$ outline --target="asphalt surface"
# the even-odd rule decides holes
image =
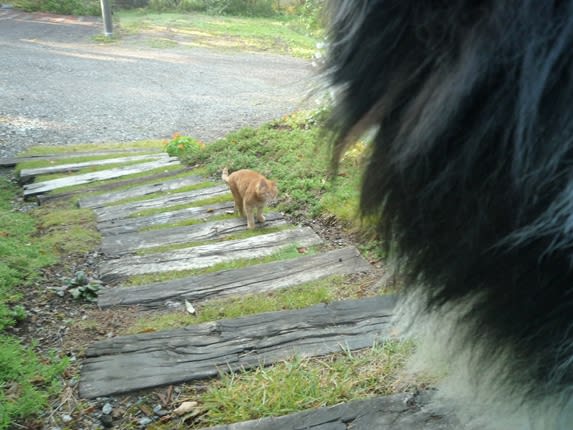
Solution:
[[[202,49],[179,48],[157,49],[120,43],[106,44],[96,42],[93,36],[102,33],[101,19],[67,17],[45,14],[29,14],[10,9],[0,9],[0,157],[12,156],[28,146],[100,142],[121,142],[149,138],[166,138],[177,132],[207,141],[211,141],[243,126],[256,125],[296,110],[309,101],[306,95],[313,86],[314,72],[309,62],[289,57],[241,52],[227,53]]]

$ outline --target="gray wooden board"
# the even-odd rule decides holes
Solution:
[[[67,192],[43,194],[36,196],[40,204],[43,204],[48,201],[65,199],[79,194],[88,195],[97,192],[109,191],[132,185],[142,184],[143,182],[155,180],[159,181],[160,179],[167,178],[187,172],[191,172],[192,167],[181,166],[181,169],[173,169],[159,173],[155,173],[150,175],[127,179],[119,180],[115,180],[111,182],[106,181],[93,183],[81,189],[74,190]]]
[[[319,356],[344,350],[354,350],[367,348],[390,337],[390,321],[395,298],[380,297],[323,304],[299,310],[265,313],[241,318],[205,323],[174,330],[113,338],[97,342],[89,347],[81,371],[79,391],[82,397],[92,398],[216,376],[219,371],[247,369],[260,365],[269,365],[296,355],[302,357]]]
[[[135,187],[128,189],[95,196],[82,199],[78,202],[79,207],[84,208],[96,208],[131,197],[138,197],[160,192],[166,192],[189,186],[193,186],[206,181],[206,179],[198,176],[190,176],[186,177],[165,181],[160,181]]]
[[[205,268],[220,263],[241,259],[259,258],[273,254],[288,246],[294,245],[301,246],[309,246],[318,244],[323,241],[308,226],[295,229],[260,235],[246,239],[227,241],[143,256],[129,256],[107,261],[100,264],[99,271],[100,279],[105,282],[112,282],[130,276]]]
[[[116,178],[168,166],[173,163],[178,162],[177,158],[170,158],[163,160],[157,160],[150,162],[127,166],[69,176],[25,185],[23,193],[24,197],[40,194],[61,188],[89,183],[96,181]]]
[[[130,288],[106,288],[100,291],[97,302],[99,307],[104,308],[121,305],[141,305],[149,307],[156,307],[168,300],[188,300],[192,303],[233,295],[267,292],[302,284],[334,275],[339,275],[370,271],[371,267],[361,256],[357,249],[352,246],[315,255],[257,265],[239,269],[219,271],[219,272]]]
[[[320,408],[278,417],[272,417],[212,427],[207,430],[301,430],[305,429],[320,430],[456,430],[462,429],[459,420],[442,408],[432,404],[433,392],[424,392],[416,395],[405,393],[354,401],[329,407]]]
[[[176,227],[129,234],[104,236],[101,246],[101,250],[105,255],[115,257],[127,254],[133,254],[140,250],[160,246],[202,241],[220,239],[238,232],[242,232],[247,230],[247,224],[245,219],[241,218],[234,219],[215,221],[186,226]],[[271,213],[266,216],[266,220],[263,225],[257,224],[257,228],[266,227],[274,227],[287,224],[283,215],[275,213]]]
[[[112,220],[98,223],[96,228],[104,235],[113,235],[133,233],[145,228],[160,225],[196,219],[206,220],[213,216],[226,214],[228,211],[232,211],[234,205],[232,201],[228,201],[207,206],[186,208],[174,211],[170,211],[144,217],[125,218]]]
[[[160,152],[154,152],[147,148],[124,148],[126,149],[110,150],[106,150],[91,152],[71,152],[47,155],[38,155],[4,158],[0,158],[0,167],[12,167],[22,162],[42,160],[58,160],[83,157],[92,157],[108,155],[112,155],[120,153],[145,152],[157,154]]]
[[[23,169],[18,173],[21,180],[26,180],[40,175],[60,173],[77,171],[83,168],[104,165],[126,163],[138,161],[148,161],[156,159],[168,159],[167,154],[148,154],[144,155],[131,156],[115,158],[93,160],[75,163],[50,166],[37,168]]]
[[[135,215],[139,212],[148,209],[162,208],[175,205],[192,203],[192,202],[219,196],[229,193],[229,188],[225,185],[220,185],[209,187],[192,191],[168,194],[168,195],[156,198],[138,201],[119,205],[96,208],[94,210],[96,214],[98,221],[108,221],[113,219],[126,218]]]

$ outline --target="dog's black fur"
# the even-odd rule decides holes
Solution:
[[[396,243],[409,277],[410,292],[423,297],[424,310],[432,314],[460,305],[456,322],[465,342],[480,363],[476,371],[496,363],[498,384],[527,403],[550,398],[561,407],[561,413],[571,413],[573,372],[573,0],[335,0],[330,2],[330,51],[327,65],[333,84],[339,88],[333,122],[340,132],[335,151],[336,158],[358,133],[378,126],[361,191],[361,212],[378,217],[380,234],[386,243]]]

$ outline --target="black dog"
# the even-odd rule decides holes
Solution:
[[[499,416],[486,425],[497,428],[573,429],[573,0],[335,0],[330,2],[330,51],[327,64],[333,84],[339,88],[333,119],[339,131],[335,158],[363,131],[377,127],[371,155],[365,172],[361,195],[361,212],[379,218],[379,231],[386,244],[397,247],[408,279],[409,298],[419,304],[415,315],[448,317],[441,330],[448,339],[449,361],[469,356],[470,378],[465,381],[478,400],[498,407]],[[497,418],[505,417],[510,421],[495,425]]]

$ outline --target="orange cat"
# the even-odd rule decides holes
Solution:
[[[255,209],[257,213],[256,217],[259,222],[263,223],[265,219],[263,215],[263,209],[266,203],[275,199],[278,192],[275,182],[267,179],[262,175],[254,171],[245,169],[236,171],[229,175],[227,168],[223,168],[222,178],[229,186],[233,195],[235,206],[235,213],[239,213],[247,218],[247,224],[249,229],[255,229]]]

